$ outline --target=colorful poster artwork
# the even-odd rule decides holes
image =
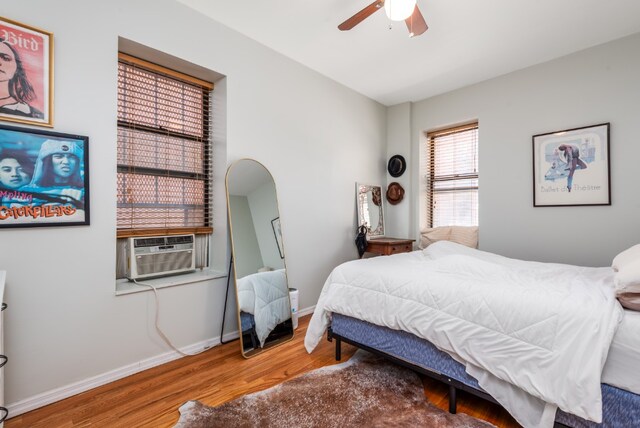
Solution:
[[[0,227],[20,227],[66,225],[89,225],[88,137],[0,126]]]
[[[0,120],[47,126],[53,126],[52,100],[52,69],[53,35],[49,33],[0,17]]]

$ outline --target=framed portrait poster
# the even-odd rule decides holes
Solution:
[[[272,226],[279,253],[281,259],[284,259],[284,252],[282,238],[280,222],[279,216],[271,221]]]
[[[46,226],[89,225],[89,188],[88,137],[37,130],[5,126],[0,126],[0,228]]]
[[[53,34],[42,30],[0,17],[0,84],[0,120],[52,127],[53,123]]]
[[[596,125],[537,135],[533,136],[534,207],[554,206],[611,205],[609,145],[610,123]]]

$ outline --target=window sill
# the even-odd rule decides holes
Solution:
[[[223,278],[227,276],[226,272],[209,269],[200,270],[190,273],[159,278],[147,279],[142,279],[137,282],[149,284],[157,289],[207,281],[212,279]],[[149,286],[139,285],[127,279],[117,279],[115,295],[123,295],[147,291],[153,291]]]

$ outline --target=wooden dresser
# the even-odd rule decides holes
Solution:
[[[410,239],[386,238],[376,238],[368,241],[366,252],[374,253],[382,255],[388,255],[400,253],[409,252],[413,250],[413,242],[416,240]]]

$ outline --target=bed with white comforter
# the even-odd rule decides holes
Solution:
[[[237,283],[238,303],[240,311],[254,315],[256,334],[262,348],[270,332],[279,324],[291,318],[289,298],[285,269],[255,273],[238,279]]]
[[[326,282],[307,331],[305,346],[310,353],[321,339],[330,322],[330,313],[335,312],[396,330],[404,330],[429,341],[465,365],[467,372],[478,380],[481,387],[495,398],[525,427],[552,427],[557,408],[588,420],[599,422],[602,418],[601,374],[610,346],[623,312],[615,297],[612,269],[606,268],[589,268],[566,265],[520,261],[476,250],[443,240],[421,251],[349,262],[335,268]]]

